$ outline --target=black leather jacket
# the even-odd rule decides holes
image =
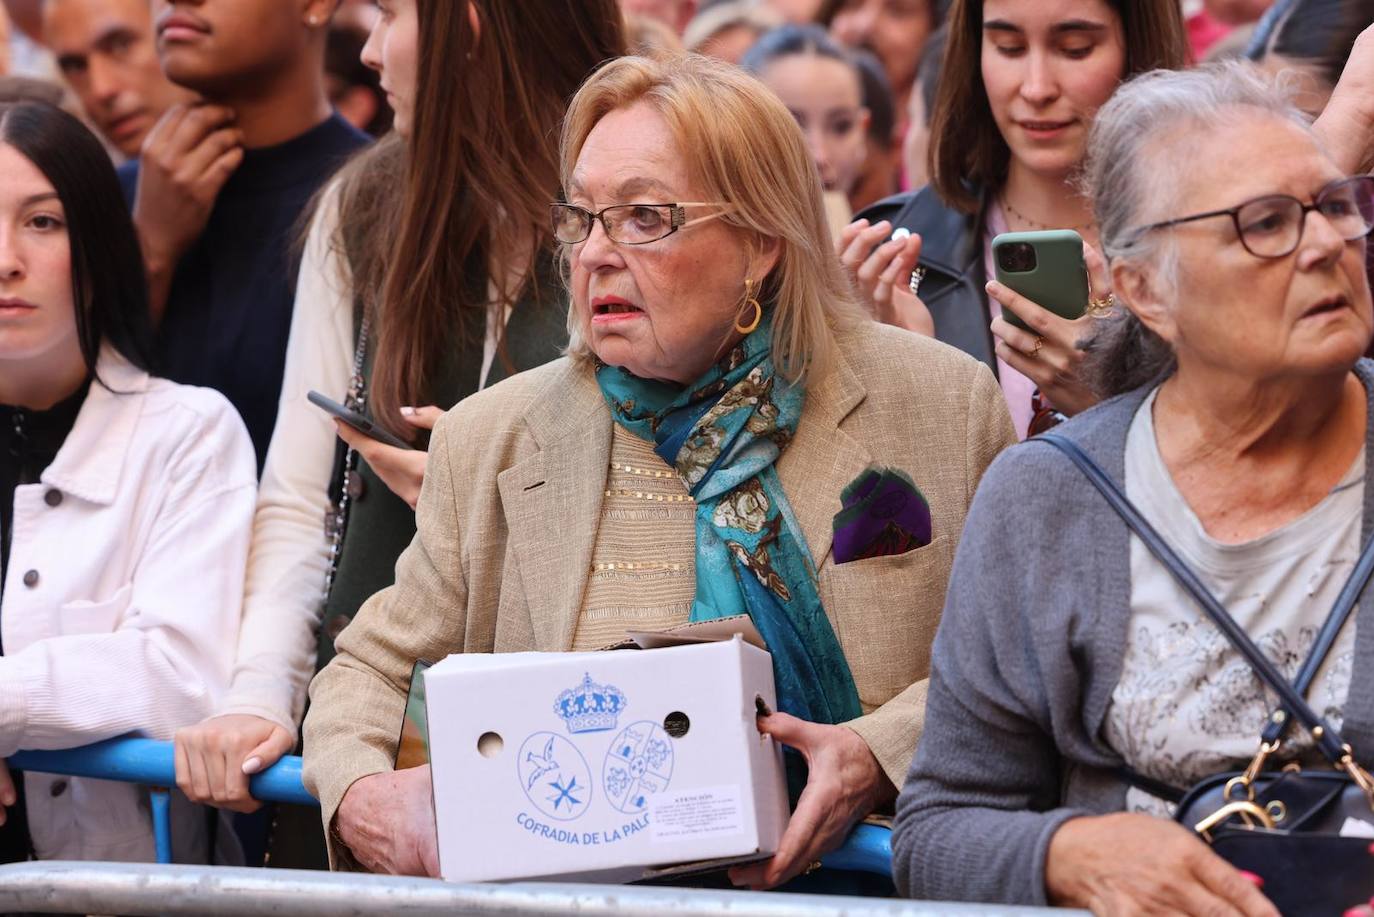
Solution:
[[[982,219],[950,208],[942,202],[931,187],[894,196],[876,202],[855,216],[874,223],[887,219],[895,228],[905,228],[923,239],[919,264],[928,270],[918,293],[932,315],[937,339],[956,347],[985,363],[996,375],[997,369],[986,291]]]

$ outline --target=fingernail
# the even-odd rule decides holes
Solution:
[[[398,409],[403,416],[413,416],[416,412],[416,408],[409,406],[403,406]]]
[[[262,767],[262,762],[259,756],[254,756],[245,760],[242,765],[242,772],[247,775],[252,775],[257,773]]]
[[[1263,878],[1256,874],[1251,872],[1242,870],[1239,874],[1245,879],[1253,884],[1258,888],[1263,888],[1265,884]]]

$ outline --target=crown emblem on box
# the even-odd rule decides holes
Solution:
[[[587,673],[579,685],[560,694],[554,704],[555,713],[564,720],[570,733],[576,734],[609,730],[615,728],[619,714],[623,711],[626,705],[626,697],[617,687],[595,683]]]

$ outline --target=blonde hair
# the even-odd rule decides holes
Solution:
[[[650,105],[667,123],[702,198],[734,205],[719,218],[751,236],[778,241],[780,257],[758,289],[758,300],[774,306],[773,355],[778,372],[794,383],[829,366],[836,347],[835,332],[863,316],[832,244],[818,173],[795,119],[771,91],[753,77],[730,65],[694,54],[655,57],[623,57],[607,64],[585,82],[573,99],[564,122],[561,147],[562,181],[567,187],[585,141],[598,122],[609,113],[640,102]],[[591,360],[576,308],[569,311],[569,355],[575,360]]]

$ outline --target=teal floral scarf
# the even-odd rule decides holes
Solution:
[[[772,325],[771,316],[701,378],[687,388],[638,378],[619,367],[598,366],[597,380],[616,423],[655,446],[656,453],[678,473],[696,502],[696,592],[690,620],[701,621],[748,613],[772,653],[779,709],[811,722],[836,724],[862,715],[852,674],[818,596],[816,574],[805,540],[781,486],[774,464],[795,433],[803,406],[804,390],[777,378],[771,355]]]

